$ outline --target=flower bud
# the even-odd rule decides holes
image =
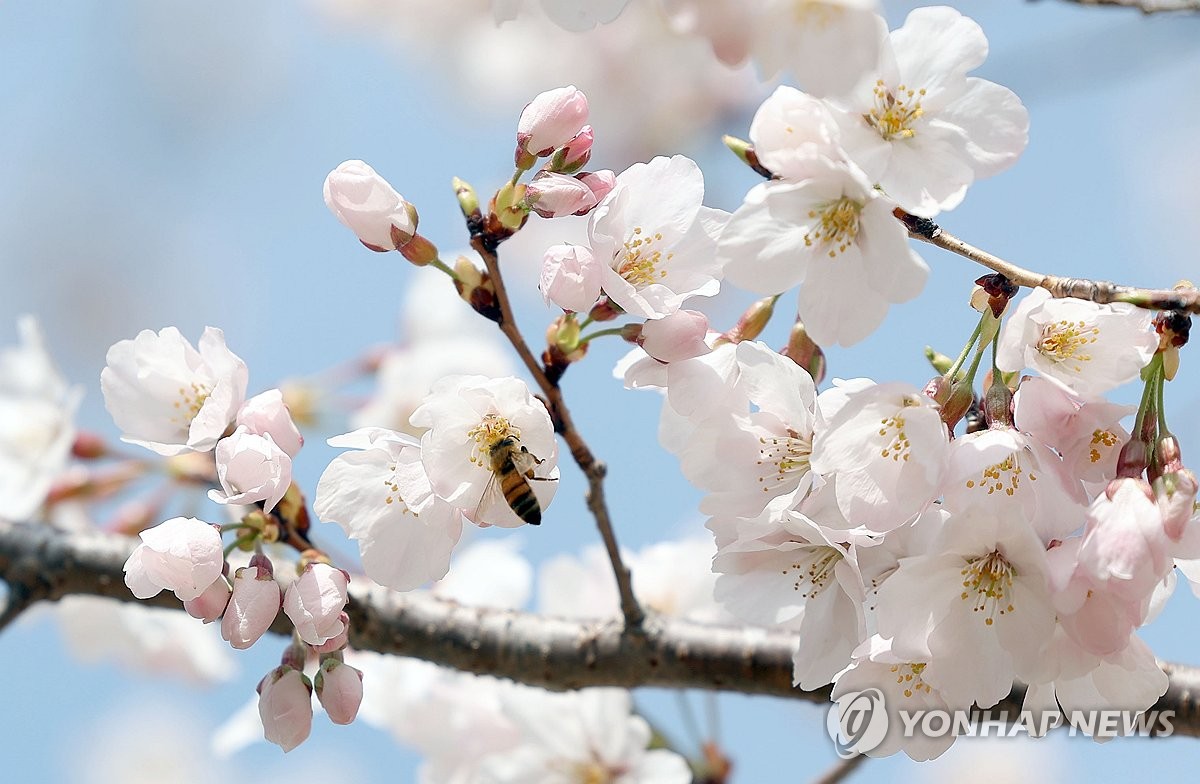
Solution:
[[[497,323],[502,319],[494,285],[485,271],[480,269],[465,257],[459,256],[454,265],[455,279],[455,287],[461,298],[480,314]]]
[[[578,320],[572,314],[564,314],[552,322],[548,327],[546,333],[547,345],[559,349],[568,361],[578,361],[586,352],[586,344],[581,348],[579,343],[581,332]]]
[[[766,297],[755,302],[744,312],[735,326],[722,335],[719,342],[726,342],[737,343],[747,340],[753,340],[757,338],[769,322],[774,312],[775,297]]]
[[[591,309],[588,313],[588,317],[594,322],[600,323],[614,320],[620,316],[625,312],[606,296],[602,296],[598,302]]]
[[[827,366],[825,356],[821,348],[812,340],[802,322],[798,318],[791,328],[787,345],[782,353],[808,372],[816,384],[820,384],[825,376]]]
[[[525,191],[525,204],[543,218],[552,218],[584,213],[596,205],[596,200],[591,189],[579,179],[566,175],[543,171],[536,175]]]
[[[397,248],[406,260],[418,267],[427,265],[439,259],[439,253],[437,247],[425,237],[419,234],[414,234],[411,238],[404,242],[397,244]]]
[[[341,616],[348,600],[347,587],[350,575],[325,563],[310,563],[299,577],[288,587],[283,600],[283,609],[294,625],[297,633],[304,642],[310,645],[320,645],[345,631]]]
[[[529,168],[522,165],[529,156],[543,157],[568,144],[580,133],[588,117],[588,103],[585,95],[572,85],[551,90],[538,94],[524,109],[518,121],[516,163],[519,168]]]
[[[1172,435],[1168,435],[1158,440],[1155,450],[1155,456],[1160,469],[1164,473],[1174,472],[1183,470],[1182,457],[1178,439]]]
[[[767,178],[773,177],[773,173],[764,167],[759,160],[753,145],[748,141],[725,134],[722,138],[723,143],[741,160],[755,172]]]
[[[585,125],[576,136],[557,152],[552,162],[552,170],[568,174],[577,172],[589,161],[594,140],[594,133],[591,125]]]
[[[944,423],[951,429],[961,420],[971,407],[975,399],[973,382],[960,378],[955,378],[950,381],[950,392],[946,403],[941,406],[941,417]]]
[[[491,203],[491,219],[498,225],[499,231],[509,236],[521,228],[527,220],[529,215],[525,202],[526,185],[518,185],[508,182],[498,190]]]
[[[246,504],[261,502],[268,513],[283,497],[291,483],[292,463],[290,456],[274,442],[270,434],[256,435],[243,425],[237,428],[232,435],[219,441],[215,450],[216,469],[222,490],[209,490],[208,497],[215,502],[223,504]]]
[[[274,579],[270,563],[265,557],[257,555],[252,558],[249,566],[237,569],[234,575],[231,598],[222,621],[222,637],[236,649],[247,649],[270,628],[281,606],[281,595],[279,587]]]
[[[1165,533],[1174,541],[1179,541],[1183,536],[1185,529],[1195,512],[1195,504],[1198,488],[1197,477],[1190,469],[1181,470],[1164,474],[1155,481],[1153,486],[1160,513],[1162,515]]]
[[[232,590],[224,576],[219,576],[200,596],[195,599],[184,602],[184,608],[188,614],[207,623],[211,623],[222,616],[229,602]]]
[[[300,745],[310,735],[313,713],[311,700],[312,684],[301,671],[287,666],[282,666],[270,672],[259,685],[259,713],[263,726],[265,739],[278,745],[286,752]]]
[[[104,438],[98,434],[84,431],[76,433],[72,446],[71,453],[73,457],[82,460],[100,459],[108,455],[108,446]]]
[[[708,318],[698,311],[680,310],[672,314],[659,319],[649,320],[643,324],[637,342],[650,356],[662,362],[680,361],[710,353],[711,349],[705,341],[708,330]]]
[[[341,164],[327,176],[324,186],[324,197],[327,206],[339,221],[352,230],[366,247],[381,252],[393,250],[416,234],[418,220],[417,211],[399,193],[370,166],[359,160],[350,160]]]
[[[465,218],[469,220],[480,220],[480,207],[477,193],[471,185],[457,177],[453,177],[452,184],[461,210]]]
[[[948,356],[936,351],[930,346],[925,346],[925,356],[935,370],[940,374],[945,375],[953,365],[953,360]]]
[[[219,528],[194,518],[178,517],[139,533],[142,542],[132,553],[124,566],[126,584],[137,598],[146,599],[156,595],[164,588],[173,591],[182,602],[196,599],[223,573],[224,557]]]
[[[1117,477],[1127,478],[1140,476],[1145,471],[1149,464],[1150,452],[1149,445],[1144,441],[1133,436],[1122,448],[1118,456],[1117,465]]]
[[[574,245],[556,245],[546,249],[540,274],[539,287],[547,304],[553,303],[564,310],[574,312],[588,312],[600,296],[603,273],[601,263],[596,260],[589,247]]]
[[[576,175],[577,179],[583,183],[590,189],[597,204],[615,188],[616,176],[613,171],[605,169],[593,172],[586,172]]]
[[[362,673],[356,669],[333,657],[328,657],[323,660],[315,678],[315,689],[318,699],[334,724],[347,725],[354,721],[362,701],[363,696]]]
[[[290,411],[285,403],[282,391],[278,389],[272,389],[248,399],[239,411],[235,421],[236,426],[245,426],[249,432],[261,436],[269,434],[274,442],[293,459],[303,445],[303,438],[292,419]]]
[[[324,643],[312,647],[313,651],[319,654],[336,652],[343,649],[348,645],[349,619],[348,613],[343,612],[338,616],[343,628],[342,633],[330,638]]]
[[[1013,422],[1012,411],[1012,403],[1013,397],[1012,393],[1004,383],[1002,379],[996,378],[988,385],[984,400],[984,413],[989,426],[994,427],[999,425],[1012,426]]]

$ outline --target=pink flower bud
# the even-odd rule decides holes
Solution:
[[[363,698],[362,673],[353,667],[347,665],[332,656],[324,660],[315,677],[315,689],[318,699],[333,723],[341,725],[349,725],[355,719]]]
[[[222,621],[222,637],[236,649],[247,649],[268,630],[277,615],[281,605],[281,592],[273,576],[269,560],[255,555],[250,566],[237,569],[234,575],[231,598]]]
[[[330,638],[324,643],[312,647],[313,651],[319,654],[330,653],[344,649],[348,645],[349,617],[346,612],[342,612],[339,616],[343,629],[341,633],[335,636]]]
[[[615,186],[616,174],[610,170],[600,170],[595,172],[583,172],[576,177],[591,190],[596,203],[600,202]]]
[[[184,602],[184,607],[188,614],[207,623],[211,623],[222,616],[230,600],[231,588],[224,576],[220,576],[196,599]]]
[[[582,168],[589,161],[594,140],[594,133],[591,125],[585,125],[580,131],[562,150],[562,160],[558,170],[565,173],[573,173]]]
[[[179,517],[168,520],[157,526],[140,533],[141,543],[132,553],[124,566],[126,584],[137,598],[146,599],[156,595],[164,588],[173,591],[182,602],[196,599],[222,574],[224,559],[219,528],[196,519]]]
[[[263,501],[264,511],[268,512],[282,499],[291,483],[292,461],[288,454],[277,445],[269,434],[261,436],[251,433],[246,426],[240,426],[228,437],[218,442],[215,451],[217,473],[222,489],[209,491],[208,496],[213,502],[224,504],[247,504]]]
[[[567,311],[586,312],[594,305],[600,294],[603,270],[588,247],[573,245],[556,245],[546,250],[540,276],[539,287],[547,304],[551,302]]]
[[[320,645],[341,634],[346,630],[341,616],[348,600],[347,588],[349,577],[346,572],[323,563],[310,563],[297,579],[287,589],[283,603],[284,611],[292,621],[298,634],[303,641],[311,645]]]
[[[1154,486],[1159,511],[1163,519],[1164,530],[1169,538],[1177,542],[1182,538],[1186,527],[1194,512],[1198,486],[1196,475],[1190,469],[1181,469],[1175,472],[1164,474],[1155,481]]]
[[[670,362],[688,359],[709,353],[711,350],[705,341],[708,329],[708,321],[705,315],[697,311],[681,310],[660,319],[646,321],[642,326],[640,337],[637,342],[650,356],[663,362]]]
[[[596,200],[592,190],[580,180],[570,176],[543,171],[537,174],[527,188],[525,194],[526,203],[542,218],[553,218],[585,213],[596,205]]]
[[[588,117],[588,104],[585,95],[572,85],[547,91],[539,94],[525,107],[519,119],[517,131],[517,161],[520,166],[522,157],[531,154],[538,157],[548,155],[558,148],[568,144],[579,134]]]
[[[311,698],[312,684],[299,670],[283,665],[269,673],[259,685],[259,712],[266,740],[278,745],[287,753],[307,739],[311,731],[313,712]]]
[[[252,433],[260,436],[269,435],[278,446],[293,459],[303,445],[303,437],[298,430],[284,401],[282,392],[278,389],[271,389],[247,400],[237,414],[235,425],[244,426]]]
[[[327,206],[337,219],[354,232],[362,243],[372,250],[383,252],[393,250],[410,239],[417,229],[417,214],[415,209],[385,180],[363,161],[351,160],[341,164],[327,176],[324,186],[324,198]]]

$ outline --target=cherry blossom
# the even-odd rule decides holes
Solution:
[[[903,302],[920,292],[928,270],[907,244],[907,235],[891,214],[893,207],[850,169],[829,165],[826,176],[797,182],[777,181],[756,186],[730,220],[719,241],[719,258],[731,284],[762,294],[778,294],[803,283],[798,313],[816,343],[849,345],[861,341],[880,325],[892,300]],[[891,281],[901,285],[897,290],[886,285]]]
[[[672,362],[691,358],[709,353],[712,349],[705,343],[709,325],[707,317],[701,312],[689,310],[680,310],[659,319],[648,320],[640,327],[637,342],[650,356],[661,362]]]
[[[600,294],[603,270],[588,247],[573,245],[555,245],[546,250],[542,264],[539,287],[547,304],[553,303],[565,311],[586,313],[596,302]]]
[[[948,519],[926,553],[899,559],[899,568],[879,585],[876,615],[879,635],[891,639],[893,652],[909,661],[937,663],[922,676],[952,705],[989,707],[1007,695],[1015,678],[1037,683],[1045,665],[1042,656],[1055,631],[1055,611],[1051,604],[1044,547],[1029,523],[986,506],[975,506]]]
[[[347,590],[349,575],[344,571],[323,563],[309,563],[299,577],[288,586],[283,598],[283,610],[294,624],[296,632],[303,641],[317,647],[342,634],[345,629],[342,614],[348,600]]]
[[[66,466],[75,432],[74,416],[82,395],[82,389],[69,387],[55,366],[45,347],[40,327],[35,319],[27,315],[19,320],[20,346],[0,350],[0,518],[23,522],[33,516],[44,500],[55,478]]]
[[[1056,299],[1041,288],[1032,291],[1019,303],[1002,330],[996,360],[1001,370],[1016,371],[1029,367],[1062,383],[1081,398],[1092,399],[1135,378],[1158,349],[1158,338],[1152,326],[1152,313],[1124,303],[1100,304],[1074,299]]]
[[[586,96],[572,85],[541,92],[524,108],[519,119],[517,129],[517,158],[519,166],[523,156],[528,155],[539,157],[551,154],[554,150],[570,143],[582,129],[588,118],[588,104]]]
[[[278,745],[287,753],[305,741],[310,734],[313,714],[311,699],[312,686],[310,681],[301,671],[289,666],[282,666],[270,672],[259,685],[259,711],[266,740]]]
[[[814,436],[810,460],[812,471],[835,479],[836,503],[846,519],[877,533],[884,533],[906,523],[926,508],[940,493],[945,461],[949,445],[948,434],[934,402],[914,388],[902,383],[871,384],[845,394],[844,401],[828,421]]]
[[[281,608],[281,590],[273,575],[270,562],[261,556],[255,556],[247,567],[238,568],[233,574],[231,599],[222,620],[222,637],[236,649],[250,648],[269,629]]]
[[[314,688],[319,701],[333,723],[343,725],[351,724],[357,715],[363,698],[363,673],[333,657],[328,657],[322,663],[317,673],[314,683]]]
[[[222,330],[206,327],[196,350],[173,326],[157,332],[143,330],[134,340],[122,340],[109,349],[100,381],[106,407],[123,434],[122,440],[167,456],[193,451],[211,451],[235,417],[245,398],[248,376],[246,364],[227,348]]]
[[[136,598],[147,599],[156,595],[163,589],[172,590],[181,601],[196,599],[221,575],[224,562],[220,533],[217,527],[194,518],[176,517],[139,533],[141,541],[124,564],[125,582]]]
[[[193,617],[202,620],[206,623],[210,623],[220,618],[227,606],[231,595],[231,587],[224,575],[220,576],[196,598],[184,602],[184,610]]]
[[[366,247],[381,252],[393,250],[411,240],[417,229],[417,214],[415,209],[382,177],[369,165],[360,160],[349,160],[342,163],[327,176],[324,186],[325,204],[338,220],[353,232]]]
[[[413,437],[379,428],[365,428],[329,440],[330,446],[352,449],[331,461],[318,482],[313,509],[321,520],[337,523],[359,546],[365,572],[372,580],[397,590],[410,590],[444,575],[449,567],[450,555],[462,532],[462,511],[435,497],[421,460],[420,446]]]
[[[434,492],[447,503],[457,507],[476,523],[514,527],[530,521],[540,521],[541,512],[550,504],[558,484],[557,445],[550,417],[543,404],[532,396],[524,382],[514,378],[489,379],[479,376],[450,376],[437,383],[424,403],[411,415],[412,425],[430,428],[421,438],[421,459]],[[501,490],[499,472],[517,471],[535,500],[537,514],[519,515]],[[522,500],[525,511],[531,502],[526,495]]]
[[[715,241],[729,214],[701,205],[704,194],[703,176],[696,164],[684,156],[657,157],[648,163],[637,163],[618,175],[613,190],[594,208],[589,225],[590,250],[603,264],[603,290],[614,304],[632,315],[657,319],[677,311],[685,300],[693,296],[710,296],[718,292],[721,270],[715,254]]]
[[[684,759],[674,752],[663,749],[647,750],[652,731],[645,720],[631,713],[632,701],[628,691],[617,689],[587,689],[576,692],[556,693],[516,686],[501,693],[504,708],[521,735],[516,746],[501,753],[488,756],[482,762],[483,780],[513,783],[535,781],[560,784],[576,781],[607,781],[613,784],[632,784],[651,781],[663,784],[686,784],[692,780],[691,770]]]
[[[282,391],[278,389],[271,389],[247,400],[242,406],[235,419],[236,426],[245,428],[251,433],[262,436],[270,435],[275,444],[291,458],[295,458],[303,444],[304,440],[291,417],[290,411],[284,401]]]
[[[262,502],[264,511],[270,512],[283,497],[291,484],[292,462],[288,454],[276,444],[271,435],[255,435],[243,424],[234,433],[218,442],[215,452],[217,474],[222,488],[210,490],[208,496],[212,501],[223,504],[246,504]]]
[[[909,212],[928,217],[957,206],[974,180],[996,174],[1014,163],[1027,144],[1029,115],[1017,96],[1003,86],[965,74],[984,63],[989,45],[979,25],[950,7],[926,7],[913,10],[903,25],[882,40],[877,77],[862,80],[853,91],[830,101],[842,130],[841,142],[850,156],[888,196]]]

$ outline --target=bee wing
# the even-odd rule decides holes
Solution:
[[[485,508],[493,507],[496,502],[507,505],[500,491],[500,486],[497,473],[492,472],[487,484],[478,501],[472,513],[467,517],[473,522],[480,524],[480,512]]]
[[[523,446],[520,449],[512,453],[512,462],[515,468],[524,476],[528,479],[535,479],[534,471],[543,461],[535,456]]]

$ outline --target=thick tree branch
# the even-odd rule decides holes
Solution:
[[[645,616],[633,592],[631,574],[621,555],[605,499],[603,481],[607,471],[606,466],[595,457],[575,426],[559,386],[549,378],[542,365],[533,354],[517,326],[500,270],[496,252],[487,242],[483,234],[473,233],[471,244],[483,260],[494,287],[500,315],[499,326],[546,397],[556,428],[564,438],[575,461],[587,478],[589,486],[587,504],[595,519],[616,579],[625,625],[630,632],[636,632],[642,625]]]
[[[641,635],[627,635],[620,620],[584,623],[517,612],[465,607],[418,591],[405,594],[351,584],[351,644],[358,649],[418,658],[472,673],[492,675],[557,690],[597,686],[688,688],[723,690],[827,703],[831,689],[804,691],[792,687],[793,636],[761,629],[705,626],[651,615],[647,617]],[[94,595],[122,601],[136,601],[124,584],[122,567],[136,541],[125,537],[100,533],[66,533],[46,527],[0,522],[0,578],[45,600],[56,600],[71,594]],[[1153,709],[1175,711],[1174,734],[1200,737],[1200,668],[1163,663],[1171,685]],[[1024,694],[1019,687],[1004,701],[990,710],[993,717],[1005,709],[1015,718]],[[179,609],[181,603],[165,591],[145,604]],[[291,625],[282,612],[271,630],[290,635]]]
[[[947,232],[931,220],[912,215],[897,207],[895,213],[908,229],[910,236],[966,258],[1005,276],[1016,285],[1031,288],[1043,288],[1056,298],[1077,298],[1101,304],[1122,302],[1153,310],[1175,310],[1200,315],[1200,290],[1190,287],[1171,289],[1145,289],[1116,284],[1111,282],[1061,277],[1028,270],[967,243]]]
[[[1065,0],[1071,3],[1088,6],[1109,6],[1133,9],[1148,14],[1171,12],[1200,12],[1200,0]]]

